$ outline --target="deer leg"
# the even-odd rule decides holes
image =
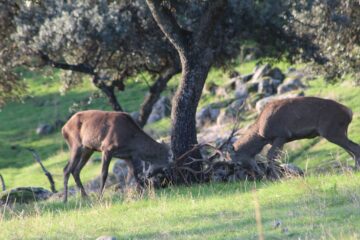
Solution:
[[[284,138],[276,138],[272,143],[270,148],[267,154],[267,158],[269,162],[270,175],[276,177],[274,178],[279,178],[279,177],[275,169],[275,161],[280,157],[282,148],[286,141]]]
[[[102,197],[108,174],[109,167],[112,156],[110,152],[108,151],[103,151],[102,156],[102,166],[101,179],[100,196],[101,197]]]
[[[68,182],[70,175],[70,174],[76,166],[81,156],[81,147],[76,147],[78,148],[73,148],[69,162],[67,164],[64,169],[64,196],[63,201],[66,202],[67,202],[68,192]]]
[[[348,136],[332,137],[327,136],[323,138],[325,138],[329,141],[341,147],[347,151],[353,158],[355,161],[355,165],[356,169],[360,170],[360,146],[349,139],[346,137]]]
[[[81,156],[80,161],[72,172],[72,174],[76,183],[78,188],[80,189],[82,198],[83,197],[86,197],[87,195],[80,178],[80,173],[82,169],[85,165],[91,156],[93,152],[93,150],[86,148],[84,148]]]

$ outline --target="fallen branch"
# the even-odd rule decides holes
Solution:
[[[5,191],[6,189],[5,181],[4,180],[2,175],[0,173],[0,179],[2,187],[2,191]]]
[[[47,171],[47,170],[42,163],[39,155],[35,149],[29,148],[24,148],[29,151],[30,151],[35,159],[40,165],[42,169],[42,170],[47,177],[50,183],[51,190],[54,194],[55,193],[57,192],[55,187],[55,183],[52,176],[50,172]]]

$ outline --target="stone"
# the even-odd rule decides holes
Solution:
[[[124,187],[132,184],[135,180],[134,176],[132,176],[129,178],[128,178],[131,173],[131,171],[128,165],[125,160],[119,159],[118,158],[115,163],[112,171],[116,178],[118,183]]]
[[[277,88],[280,85],[281,81],[276,79],[274,79],[270,77],[265,77],[261,79],[258,86],[258,93],[264,94],[264,96],[270,96],[276,94]]]
[[[36,133],[41,136],[46,135],[48,135],[54,132],[54,127],[52,125],[48,124],[39,124],[36,130]]]
[[[217,125],[221,125],[235,120],[237,116],[238,112],[242,110],[245,103],[246,99],[243,98],[242,100],[241,98],[234,101],[225,109],[221,109],[221,111],[220,111],[216,121]]]
[[[140,113],[137,111],[133,111],[135,112],[131,112],[130,115],[134,120],[136,122],[137,122],[140,116]]]
[[[234,94],[236,99],[242,99],[247,98],[248,94],[248,92],[247,85],[242,82],[242,81],[239,80],[235,82],[235,89]]]
[[[220,109],[216,108],[212,108],[211,105],[208,105],[199,110],[196,115],[196,122],[198,127],[204,126],[204,125],[208,123],[215,122],[217,119],[220,113]]]
[[[154,105],[151,113],[147,121],[148,124],[151,123],[158,121],[164,118],[165,117],[170,116],[171,112],[171,103],[170,99],[165,96],[162,96]]]
[[[90,181],[85,184],[85,188],[89,190],[90,191],[95,192],[99,191],[101,183],[101,176],[99,176],[94,179]],[[107,188],[115,185],[118,183],[117,180],[117,179],[114,174],[110,173],[109,173],[105,184],[105,188]]]
[[[285,164],[281,164],[280,166],[282,171],[285,176],[303,176],[304,174],[303,170],[297,166],[291,163],[287,163]]]
[[[264,76],[268,76],[268,75],[271,70],[271,66],[270,64],[266,64],[259,67],[256,67],[253,75],[251,81],[254,82],[259,82]]]
[[[43,188],[39,187],[20,187],[8,190],[7,190],[0,193],[0,202],[5,203],[29,203],[35,201],[40,201],[45,200],[52,196],[53,194],[52,192]]]
[[[117,240],[117,238],[113,236],[101,236],[96,239],[97,240]]]
[[[251,81],[246,83],[246,88],[248,93],[256,93],[258,92],[259,82],[255,82]]]
[[[54,127],[57,129],[62,128],[65,123],[63,120],[59,119],[57,119],[54,124]]]
[[[262,113],[261,112],[267,104],[273,101],[283,99],[296,97],[303,96],[304,94],[303,92],[291,93],[292,92],[285,94],[277,95],[266,97],[256,102],[256,106],[255,107],[258,113]]]
[[[267,75],[268,76],[272,78],[280,81],[281,83],[285,78],[285,76],[279,68],[275,67],[276,68],[272,68]]]
[[[278,94],[282,94],[288,92],[301,89],[305,89],[306,87],[302,82],[300,78],[298,77],[294,77],[296,78],[290,78],[286,79],[283,83],[278,86],[277,90]]]

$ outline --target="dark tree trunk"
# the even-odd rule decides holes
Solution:
[[[116,95],[115,94],[115,87],[113,86],[108,86],[103,82],[98,80],[98,76],[96,75],[94,75],[92,80],[94,85],[98,88],[105,94],[109,101],[109,103],[114,111],[123,111],[123,110],[117,99]]]
[[[176,67],[172,67],[168,69],[167,69],[162,73],[160,75],[154,84],[150,87],[149,92],[141,106],[140,111],[140,115],[138,120],[138,124],[142,127],[144,127],[151,113],[152,109],[154,105],[159,99],[161,94],[165,89],[169,80],[176,74],[181,71],[180,70],[180,69]]]

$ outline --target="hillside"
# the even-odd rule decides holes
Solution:
[[[360,173],[338,171],[334,166],[349,164],[353,166],[354,162],[344,150],[322,139],[304,140],[289,144],[286,148],[284,161],[293,162],[308,173],[304,179],[283,180],[275,183],[267,182],[239,182],[199,186],[171,188],[155,192],[149,191],[143,196],[130,192],[124,195],[108,191],[104,201],[98,201],[94,195],[88,202],[72,197],[68,205],[64,205],[58,200],[18,206],[13,209],[0,207],[0,239],[65,239],[93,239],[101,235],[114,235],[122,239],[203,239],[258,239],[258,232],[255,217],[256,204],[253,199],[258,199],[264,232],[267,239],[281,239],[285,238],[302,239],[356,239],[360,238],[360,231],[357,227],[360,223]],[[62,170],[68,160],[68,151],[58,128],[51,135],[39,136],[34,132],[40,123],[53,123],[57,120],[66,120],[73,102],[88,101],[88,97],[97,90],[87,81],[63,95],[59,93],[61,73],[57,72],[50,78],[42,77],[40,73],[26,73],[24,76],[29,87],[29,96],[25,98],[23,103],[9,103],[0,113],[0,172],[3,176],[8,188],[23,186],[39,186],[48,187],[48,182],[41,169],[24,147],[34,147],[40,154],[44,164],[54,176],[58,189],[62,190]],[[334,99],[350,107],[354,113],[353,121],[350,126],[349,135],[353,141],[360,143],[360,89],[353,86],[350,80],[332,85],[326,84],[320,77],[307,82],[308,86],[304,94],[308,96],[320,96]],[[130,112],[137,110],[147,89],[146,82],[142,78],[129,80],[126,91],[118,94],[121,104]],[[164,136],[169,131],[170,119],[164,119],[146,127],[145,130],[157,137]],[[214,68],[210,74],[207,82],[225,85],[229,79],[228,73]],[[95,161],[85,167],[82,173],[84,183],[100,174],[100,165]],[[86,108],[109,109],[104,98],[95,98]],[[236,70],[244,75],[253,71],[255,61],[236,66]],[[205,92],[199,108],[220,100]],[[239,125],[244,128],[255,118],[252,114]],[[290,66],[286,61],[274,64],[284,71]],[[169,85],[170,90],[175,88],[179,77],[175,77]],[[69,184],[74,185],[72,177]],[[168,90],[165,95],[172,91]]]

